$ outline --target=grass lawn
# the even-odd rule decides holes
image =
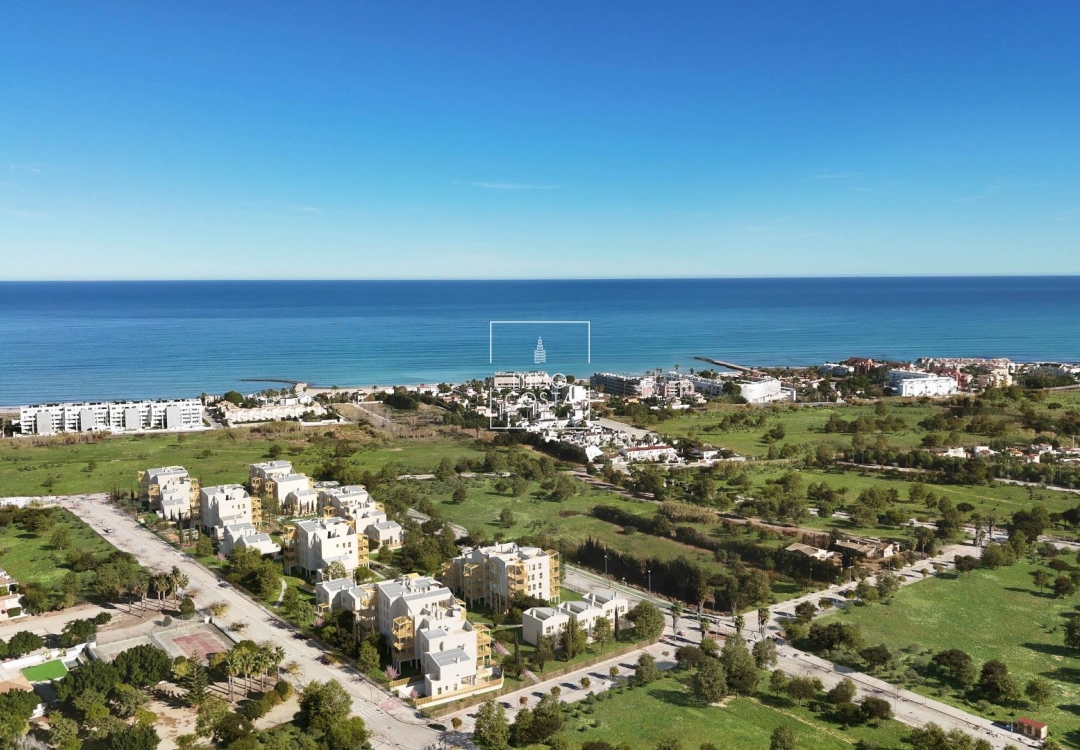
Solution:
[[[1025,560],[1011,567],[994,570],[978,570],[957,579],[949,574],[902,588],[892,604],[853,608],[830,616],[860,625],[867,644],[885,643],[894,653],[912,646],[915,651],[958,648],[970,653],[978,666],[990,659],[1003,660],[1021,689],[1035,675],[1051,681],[1055,695],[1054,706],[1046,709],[993,707],[988,712],[950,693],[939,697],[936,681],[909,681],[910,688],[996,720],[1009,720],[1019,713],[1049,724],[1053,738],[1080,748],[1080,671],[1075,666],[1075,655],[1063,649],[1064,622],[1078,613],[1077,598],[1059,599],[1039,592],[1032,580],[1032,573],[1040,567]],[[913,659],[913,653],[899,655],[904,662]],[[894,674],[887,679],[894,682],[901,676]]]
[[[87,525],[66,510],[52,509],[52,516],[55,520],[53,527],[36,535],[25,531],[14,523],[0,528],[0,565],[17,581],[23,584],[34,583],[54,592],[58,592],[61,582],[69,570],[66,561],[67,550],[86,550],[99,558],[114,551],[113,547]],[[68,541],[66,549],[56,549],[51,542],[52,535],[59,526],[67,529]],[[84,588],[93,574],[92,570],[77,574]]]
[[[7,496],[60,494],[136,490],[138,470],[165,465],[183,465],[205,485],[246,481],[249,463],[267,460],[271,443],[284,449],[281,457],[292,461],[300,472],[311,474],[327,455],[327,449],[341,439],[353,441],[357,451],[347,461],[363,469],[377,470],[390,463],[400,464],[405,473],[431,472],[442,458],[482,457],[470,437],[449,435],[416,441],[400,441],[396,446],[374,440],[353,425],[311,428],[282,424],[278,434],[265,434],[252,427],[184,434],[99,437],[84,443],[81,436],[64,436],[0,441],[0,493]]]
[[[52,680],[60,678],[69,673],[61,660],[54,660],[38,665],[23,669],[22,672],[28,681],[33,682],[40,682]]]
[[[680,739],[685,750],[692,750],[702,743],[712,741],[717,747],[767,750],[772,732],[780,724],[787,724],[794,730],[799,750],[839,750],[850,748],[860,739],[874,739],[882,748],[898,748],[906,731],[894,722],[885,722],[881,728],[861,727],[844,730],[816,719],[809,710],[796,707],[771,706],[750,698],[733,699],[721,707],[704,705],[695,699],[683,681],[685,674],[665,677],[643,688],[629,689],[594,704],[592,713],[588,713],[586,704],[576,704],[577,714],[572,710],[560,735],[576,746],[588,740],[602,740],[615,744],[624,742],[635,748],[651,748],[661,741],[672,737]]]

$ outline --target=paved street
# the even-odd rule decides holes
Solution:
[[[427,727],[427,722],[407,706],[382,691],[349,667],[324,665],[319,660],[325,652],[309,641],[294,639],[292,627],[232,586],[222,584],[213,573],[183,553],[168,544],[110,505],[100,495],[86,499],[64,498],[60,503],[81,518],[118,548],[134,554],[144,566],[158,570],[167,570],[176,564],[190,579],[189,591],[197,591],[200,606],[222,600],[229,605],[228,621],[242,620],[249,623],[243,637],[259,642],[269,640],[282,646],[286,652],[285,662],[296,660],[302,667],[302,682],[337,679],[352,696],[354,713],[363,716],[374,735],[373,747],[420,748],[438,741],[439,733]]]

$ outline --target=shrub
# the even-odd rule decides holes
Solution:
[[[292,684],[286,681],[282,680],[275,684],[274,691],[280,698],[282,703],[292,697],[294,690]]]

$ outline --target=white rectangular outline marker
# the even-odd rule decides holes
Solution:
[[[493,326],[496,324],[566,324],[587,325],[587,362],[591,365],[591,321],[587,320],[495,320],[489,322],[489,364],[493,364]]]

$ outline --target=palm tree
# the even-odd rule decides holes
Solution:
[[[243,655],[234,647],[226,653],[224,662],[225,666],[225,671],[228,677],[229,691],[229,701],[231,702],[233,698],[233,689],[234,679],[242,673],[242,665]]]
[[[190,584],[189,577],[181,571],[175,564],[169,574],[173,585],[174,604],[177,603],[180,592]]]
[[[159,610],[163,609],[164,600],[165,596],[171,594],[172,588],[172,579],[168,573],[156,573],[151,576],[151,585],[155,593],[159,599]]]
[[[760,607],[757,611],[759,635],[763,638],[771,615],[770,610],[766,607]]]
[[[745,623],[745,619],[743,615],[739,614],[734,617],[734,623],[737,635],[738,633],[740,635]]]
[[[677,624],[683,613],[683,605],[681,601],[676,601],[671,606],[671,610],[673,633],[674,635],[677,630]]]

